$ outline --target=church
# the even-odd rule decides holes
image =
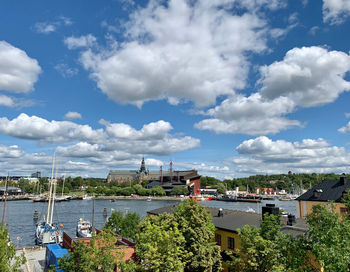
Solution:
[[[107,177],[107,182],[118,182],[118,184],[125,182],[128,182],[136,180],[140,183],[144,180],[150,181],[146,188],[150,189],[154,186],[161,186],[168,195],[171,191],[174,186],[187,186],[190,193],[196,195],[200,193],[200,176],[196,170],[186,170],[178,171],[180,170],[173,171],[173,165],[170,161],[170,169],[164,172],[161,165],[160,170],[146,170],[145,161],[142,157],[141,166],[139,170],[110,170],[110,171]]]

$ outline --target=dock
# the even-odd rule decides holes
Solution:
[[[46,247],[36,246],[30,246],[32,247],[28,247],[18,248],[16,250],[16,255],[20,255],[23,253],[26,258],[26,263],[20,268],[25,272],[42,272],[47,271],[45,263],[45,259]]]

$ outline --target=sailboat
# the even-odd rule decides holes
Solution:
[[[57,171],[55,178],[53,177],[55,162],[55,156],[54,154],[52,166],[52,171],[51,178],[49,182],[49,195],[47,211],[46,219],[45,219],[39,224],[37,224],[35,232],[35,240],[36,244],[40,245],[45,244],[51,244],[60,243],[63,241],[62,224],[59,227],[52,223],[53,217],[54,207],[56,194],[57,176]]]

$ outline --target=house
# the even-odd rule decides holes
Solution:
[[[315,186],[300,196],[296,199],[298,203],[297,209],[301,218],[303,218],[312,212],[312,206],[319,204],[328,206],[330,201],[334,202],[335,206],[335,210],[338,214],[342,214],[347,212],[345,205],[341,201],[343,196],[350,187],[350,181],[345,178],[347,177],[340,177],[340,180],[326,180]]]
[[[250,225],[259,227],[262,219],[262,214],[232,210],[221,209],[209,207],[205,207],[210,213],[212,217],[212,222],[215,227],[215,242],[220,246],[222,253],[223,261],[227,260],[224,251],[228,250],[233,252],[237,249],[241,247],[241,242],[238,233],[238,229],[242,229],[246,225]],[[304,219],[295,219],[295,216],[289,216],[291,217],[283,219],[281,231],[293,235],[293,236],[302,235],[306,232],[308,228]],[[158,215],[164,213],[171,213],[176,209],[177,204],[172,205],[153,210],[147,212],[148,215]],[[265,204],[267,205],[261,209],[263,214],[267,213],[276,215],[279,214],[279,208],[272,204]],[[224,264],[224,271],[228,271],[227,267]],[[319,267],[316,264],[315,267]]]
[[[117,240],[116,242],[114,251],[117,253],[122,253],[122,259],[123,261],[136,260],[135,249],[135,243],[123,237],[119,236],[116,236]],[[66,232],[63,232],[63,240],[62,244],[63,248],[64,248],[70,251],[74,251],[74,244],[78,242],[83,242],[81,243],[87,244],[90,242],[91,238],[73,238],[69,236]],[[101,230],[96,230],[97,235],[100,231]],[[118,270],[116,269],[116,271],[120,271]]]

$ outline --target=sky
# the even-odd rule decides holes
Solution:
[[[143,155],[148,169],[168,169],[171,160],[175,170],[196,169],[202,175],[215,177],[220,179],[242,177],[258,174],[299,173],[349,173],[350,167],[350,55],[350,0],[189,0],[151,1],[121,0],[30,1],[6,0],[0,2],[0,175],[27,175],[40,170],[44,176],[49,176],[54,152],[59,175],[94,177],[106,177],[110,169],[138,169]]]

